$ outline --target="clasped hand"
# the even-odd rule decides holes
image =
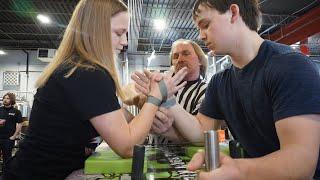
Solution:
[[[161,94],[158,83],[162,80],[164,80],[166,86],[167,94],[167,98],[171,98],[178,90],[185,86],[186,82],[180,83],[183,80],[187,73],[187,68],[183,68],[177,72],[174,76],[172,76],[173,72],[165,73],[163,74],[158,72],[154,72],[152,73],[146,70],[145,69],[143,73],[136,71],[131,77],[135,82],[135,87],[137,91],[147,96],[151,95],[161,100],[164,100]]]
[[[158,134],[162,134],[167,132],[172,126],[174,120],[172,115],[170,111],[166,108],[162,107],[160,107],[158,111],[156,113],[155,118],[152,125],[151,129],[151,133]]]
[[[143,73],[136,71],[131,77],[135,82],[135,87],[137,91],[147,96],[150,94],[154,96],[160,96],[158,95],[153,95],[153,93],[149,93],[153,90],[158,90],[159,92],[158,82],[163,79],[166,85],[167,91],[167,98],[172,98],[173,94],[174,94],[185,85],[186,82],[179,84],[183,79],[187,73],[186,68],[182,69],[173,76],[172,77],[173,71],[169,71],[168,73],[162,74],[158,72],[151,73],[145,69]],[[161,106],[156,113],[151,129],[151,133],[162,134],[168,131],[172,126],[174,120],[172,115],[168,109]],[[163,101],[162,96],[161,99]]]

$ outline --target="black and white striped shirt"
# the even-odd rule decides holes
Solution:
[[[207,84],[204,80],[200,79],[193,81],[188,81],[184,88],[180,89],[176,94],[176,101],[188,112],[193,115],[197,114],[200,107],[202,101],[204,100],[206,88],[207,88]],[[164,136],[162,135],[157,135],[153,134],[153,135],[149,136],[148,144],[167,144],[171,142]]]
[[[205,91],[207,87],[207,83],[203,80],[199,79],[195,81],[188,81],[185,87],[179,90],[176,95],[176,101],[188,112],[193,115],[196,115],[205,96]]]

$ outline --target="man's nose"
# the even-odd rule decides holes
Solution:
[[[183,62],[184,60],[185,59],[181,56],[183,55],[179,55],[177,59],[178,62]]]
[[[206,35],[204,30],[200,30],[199,35],[199,39],[203,41],[207,40],[206,39]]]

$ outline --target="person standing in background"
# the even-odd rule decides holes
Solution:
[[[14,146],[15,140],[19,134],[21,130],[22,124],[22,117],[21,112],[13,106],[16,104],[16,99],[15,94],[11,93],[6,93],[3,97],[3,106],[0,107],[0,149],[2,153],[3,161],[3,167],[5,166],[7,161],[12,155],[12,150]]]

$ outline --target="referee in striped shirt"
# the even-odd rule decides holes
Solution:
[[[197,115],[201,103],[204,98],[207,85],[205,81],[206,74],[208,62],[207,58],[199,45],[194,42],[190,40],[183,39],[179,39],[173,43],[170,54],[170,59],[176,73],[178,71],[183,67],[187,67],[188,73],[185,77],[184,81],[188,81],[187,82],[186,86],[177,92],[176,97],[176,101],[188,112],[193,115]],[[150,139],[149,143],[156,144],[165,144],[169,142],[173,142],[175,143],[184,141],[184,138],[180,134],[175,128],[173,124],[174,120],[173,117],[168,109],[160,107],[157,113],[154,121],[152,127],[151,132],[156,135]]]

